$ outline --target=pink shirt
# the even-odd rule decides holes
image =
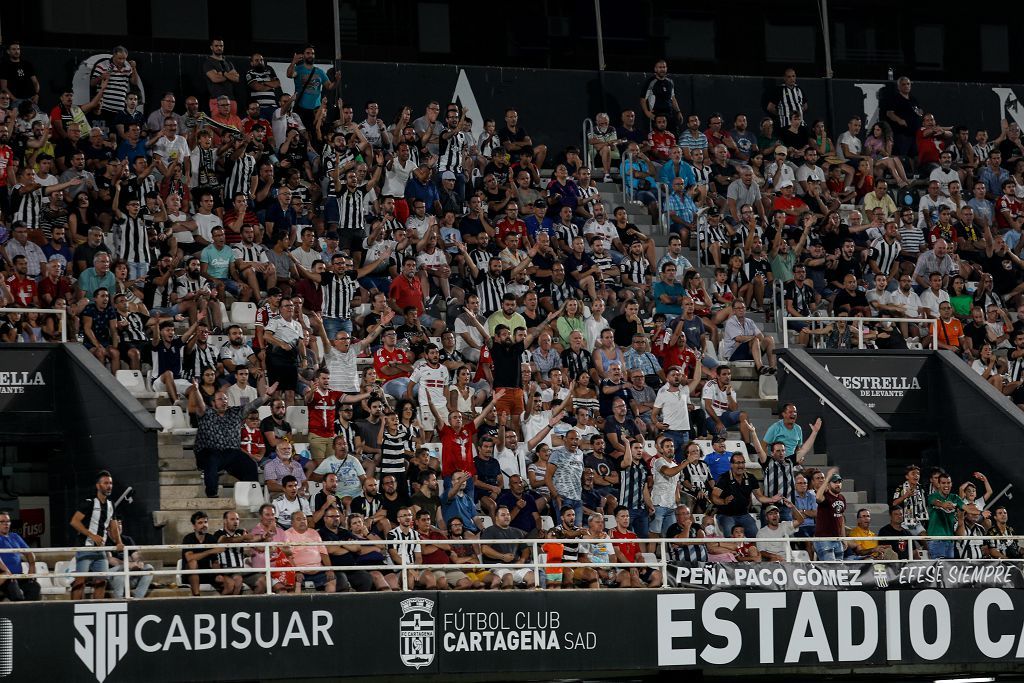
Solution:
[[[314,546],[297,546],[292,546],[292,562],[295,567],[314,566],[322,566],[322,560],[321,555],[326,555],[327,551],[324,545]],[[304,542],[309,543],[322,543],[322,539],[317,531],[310,528],[302,534],[291,528],[284,532],[284,537],[287,542],[292,543]]]
[[[272,538],[264,538],[267,532],[262,525],[257,524],[249,533],[254,537],[253,542],[260,542],[266,540],[272,540],[276,542],[284,542],[286,539],[284,530],[280,527],[275,526],[275,532]],[[263,568],[267,566],[266,559],[266,554],[262,551],[256,549],[250,559],[252,568]]]

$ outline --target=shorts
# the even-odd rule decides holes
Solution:
[[[737,345],[728,359],[730,361],[752,361],[753,359],[752,351],[750,347],[750,342],[749,341]]]
[[[532,573],[532,569],[528,568],[507,569],[505,568],[496,568],[492,570],[494,575],[501,579],[508,575],[511,575],[513,579],[513,583],[517,585],[525,582],[528,576]]]
[[[271,385],[277,382],[279,391],[296,391],[298,380],[298,367],[293,363],[271,361],[272,355],[268,354],[267,371],[267,382]]]
[[[232,279],[226,278],[218,280],[224,287],[226,291],[236,298],[240,295],[242,284]]]
[[[155,307],[150,309],[150,313],[152,316],[171,317],[180,314],[180,305],[176,304],[169,307]]]
[[[118,350],[123,360],[127,362],[129,353],[132,349],[137,350],[141,355],[143,348],[149,344],[148,342],[141,342],[121,341],[118,345]]]
[[[453,587],[463,580],[470,580],[466,573],[465,573],[460,570],[433,570],[432,572],[436,581],[439,581],[443,578],[449,586]]]
[[[438,427],[431,411],[429,405],[420,404],[419,411],[420,425],[423,430],[432,432]],[[434,408],[440,415],[443,421],[447,420],[448,412],[447,407],[435,404]]]
[[[266,574],[262,567],[257,571],[243,574],[243,583],[252,590],[255,591],[257,585],[260,580],[265,578]]]
[[[488,570],[475,570],[471,571],[465,572],[466,577],[468,578],[473,582],[483,582],[491,578],[492,572]]]
[[[495,407],[496,411],[499,416],[502,412],[506,412],[511,415],[519,415],[524,412],[524,396],[522,388],[504,388],[504,394],[501,399],[496,402]]]
[[[173,383],[177,392],[182,396],[192,385],[190,381],[180,378],[174,378]],[[155,392],[165,392],[167,387],[159,377],[152,381],[152,390]]]
[[[307,574],[303,574],[304,580],[309,581],[313,584],[315,588],[322,588],[326,586],[329,581],[334,580],[328,576],[328,572],[324,570],[311,575]]]
[[[76,570],[77,573],[88,572],[109,572],[109,563],[107,553],[103,551],[80,551],[75,554]],[[96,578],[103,580],[103,577],[82,577],[86,580],[92,580]]]
[[[320,461],[324,460],[328,452],[333,453],[333,442],[335,437],[324,437],[311,433],[308,435],[309,443],[309,450],[312,460],[319,463]]]
[[[737,411],[725,411],[719,415],[719,419],[727,428],[739,425],[740,411],[736,410]]]

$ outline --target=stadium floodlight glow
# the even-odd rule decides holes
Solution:
[[[973,677],[969,678],[961,678],[939,679],[934,680],[934,683],[994,683],[996,679],[993,677]]]

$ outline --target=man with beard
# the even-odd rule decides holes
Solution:
[[[331,566],[336,568],[343,567],[354,567],[350,570],[342,571],[335,571],[338,592],[349,592],[353,590],[363,592],[371,590],[374,584],[368,572],[354,569],[359,551],[359,546],[328,545],[326,547]],[[354,538],[348,530],[341,527],[341,520],[344,513],[336,505],[332,505],[327,508],[322,517],[321,522],[316,528],[322,540],[326,543],[333,543],[341,541],[348,541]]]
[[[219,568],[227,570],[232,570],[216,576],[216,580],[221,584],[221,595],[240,595],[243,589],[245,576],[240,572],[244,567],[244,559],[245,553],[243,549],[229,547],[236,544],[253,542],[253,537],[240,527],[240,516],[236,511],[230,510],[224,512],[222,520],[222,528],[214,533],[214,542],[220,546],[217,557]]]
[[[501,395],[496,407],[500,413],[507,412],[512,418],[513,429],[520,431],[521,415],[525,408],[522,384],[521,359],[525,351],[533,342],[534,334],[527,331],[521,341],[514,341],[512,333],[507,326],[500,324],[495,327],[493,342],[490,351],[494,364],[493,374],[494,378],[493,386],[496,391],[495,398]],[[556,317],[556,313],[550,313],[541,328],[545,327]],[[519,334],[518,330],[523,328],[517,328],[516,333],[517,339]]]
[[[214,296],[211,284],[201,273],[201,261],[199,255],[194,255],[187,260],[185,274],[175,279],[175,291],[172,297],[172,304],[177,305],[180,313],[187,314],[194,323],[200,314],[213,318],[216,327],[220,326],[220,305],[209,305]]]
[[[241,77],[232,63],[224,58],[224,40],[215,37],[210,44],[211,53],[203,63],[203,71],[205,76],[210,100],[209,104],[211,111],[215,111],[215,103],[219,97],[226,96],[233,100],[234,90],[233,84],[239,83]],[[232,102],[232,112],[235,106]]]
[[[272,118],[276,103],[275,93],[281,84],[274,68],[266,64],[263,55],[259,53],[254,53],[251,58],[245,78],[249,91],[250,100],[257,105],[259,117],[268,121]]]
[[[287,77],[293,78],[296,107],[296,112],[302,120],[307,130],[313,130],[315,114],[320,107],[324,91],[332,91],[341,83],[341,70],[335,70],[332,76],[315,65],[316,54],[314,45],[307,45],[301,53],[295,52],[286,73]]]

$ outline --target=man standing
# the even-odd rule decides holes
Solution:
[[[215,37],[210,44],[211,53],[204,62],[203,69],[206,80],[208,91],[210,111],[216,113],[215,104],[220,97],[227,96],[232,103],[232,113],[236,112],[234,87],[240,80],[239,74],[232,63],[224,58],[224,40]]]
[[[96,550],[80,551],[75,553],[76,572],[88,572],[107,573],[109,568],[106,550],[108,538],[116,543],[114,552],[122,552],[124,547],[121,541],[119,529],[114,520],[114,507],[110,499],[113,488],[113,478],[106,470],[98,472],[95,482],[95,496],[86,500],[76,511],[70,521],[70,525],[79,535],[76,544],[81,547],[90,547]],[[72,585],[71,592],[71,600],[81,600],[84,594],[85,585],[88,579],[84,577],[76,577]],[[100,600],[104,597],[106,585],[106,577],[91,577],[94,589],[93,597]]]
[[[274,68],[266,64],[263,55],[259,53],[254,53],[251,58],[248,70],[245,75],[246,83],[248,87],[250,100],[256,102],[259,108],[259,117],[265,120],[270,120],[277,105],[276,98],[276,92],[281,84]]]
[[[258,400],[247,403],[244,407],[229,407],[227,395],[224,390],[218,390],[209,410],[199,394],[198,382],[194,381],[196,388],[189,396],[189,410],[200,417],[194,447],[198,466],[204,470],[205,493],[207,497],[218,498],[220,471],[225,470],[241,481],[258,481],[257,464],[240,449],[240,436],[244,417],[268,402],[278,387],[276,383],[269,387]]]
[[[6,553],[0,554],[0,590],[11,602],[24,601],[39,601],[41,589],[36,579],[22,579],[16,578],[24,573],[22,560],[23,556],[28,565],[28,573],[35,573],[37,569],[37,563],[34,554],[28,550],[29,546],[19,534],[11,530],[11,518],[9,512],[0,512],[0,548],[6,549],[23,548],[27,552]]]
[[[742,453],[736,452],[730,458],[730,471],[719,477],[712,492],[712,501],[718,508],[718,522],[723,534],[728,536],[735,526],[743,526],[745,537],[752,538],[756,537],[758,529],[754,519],[750,516],[751,498],[752,493],[761,504],[773,504],[781,501],[781,496],[766,497],[755,478],[745,471],[746,462]]]
[[[811,425],[811,435],[792,456],[786,454],[786,444],[780,441],[770,442],[768,454],[757,438],[755,429],[751,424],[748,427],[764,473],[764,489],[769,496],[780,495],[782,501],[793,501],[796,497],[795,474],[794,467],[801,467],[807,454],[813,451],[814,442],[821,427],[821,418]],[[779,510],[781,521],[791,521],[790,507]],[[765,518],[762,513],[762,522]]]
[[[296,52],[286,72],[287,77],[293,79],[295,95],[294,94],[295,110],[307,130],[313,130],[315,113],[320,108],[323,95],[325,90],[332,91],[341,83],[341,70],[334,70],[333,79],[315,64],[316,55],[314,46],[310,44],[306,46],[302,52]]]
[[[686,386],[682,386],[683,372],[679,366],[671,366],[667,372],[668,383],[660,389],[657,395],[652,412],[652,422],[655,428],[662,431],[675,445],[675,460],[682,463],[686,444],[690,439],[689,396],[696,391],[702,377],[701,372],[695,369],[692,381]]]
[[[576,429],[569,429],[563,440],[563,446],[553,451],[546,466],[545,484],[550,491],[553,508],[559,510],[565,507],[573,508],[581,519],[583,515],[582,490],[582,479],[584,464],[584,452],[579,448],[580,436]]]
[[[958,523],[958,514],[962,514],[962,510],[973,508],[973,513],[977,511],[976,506],[965,507],[965,501],[958,495],[952,492],[952,481],[950,475],[943,472],[939,476],[937,489],[932,491],[928,498],[929,518],[926,532],[930,536],[955,536]],[[930,559],[951,559],[955,557],[953,542],[948,540],[928,541],[928,553]]]
[[[816,538],[841,537],[845,535],[845,518],[846,500],[841,491],[843,479],[838,473],[836,468],[830,468],[816,492],[818,504],[814,534]],[[817,560],[828,561],[842,560],[843,556],[843,542],[836,540],[814,540],[814,549]]]

